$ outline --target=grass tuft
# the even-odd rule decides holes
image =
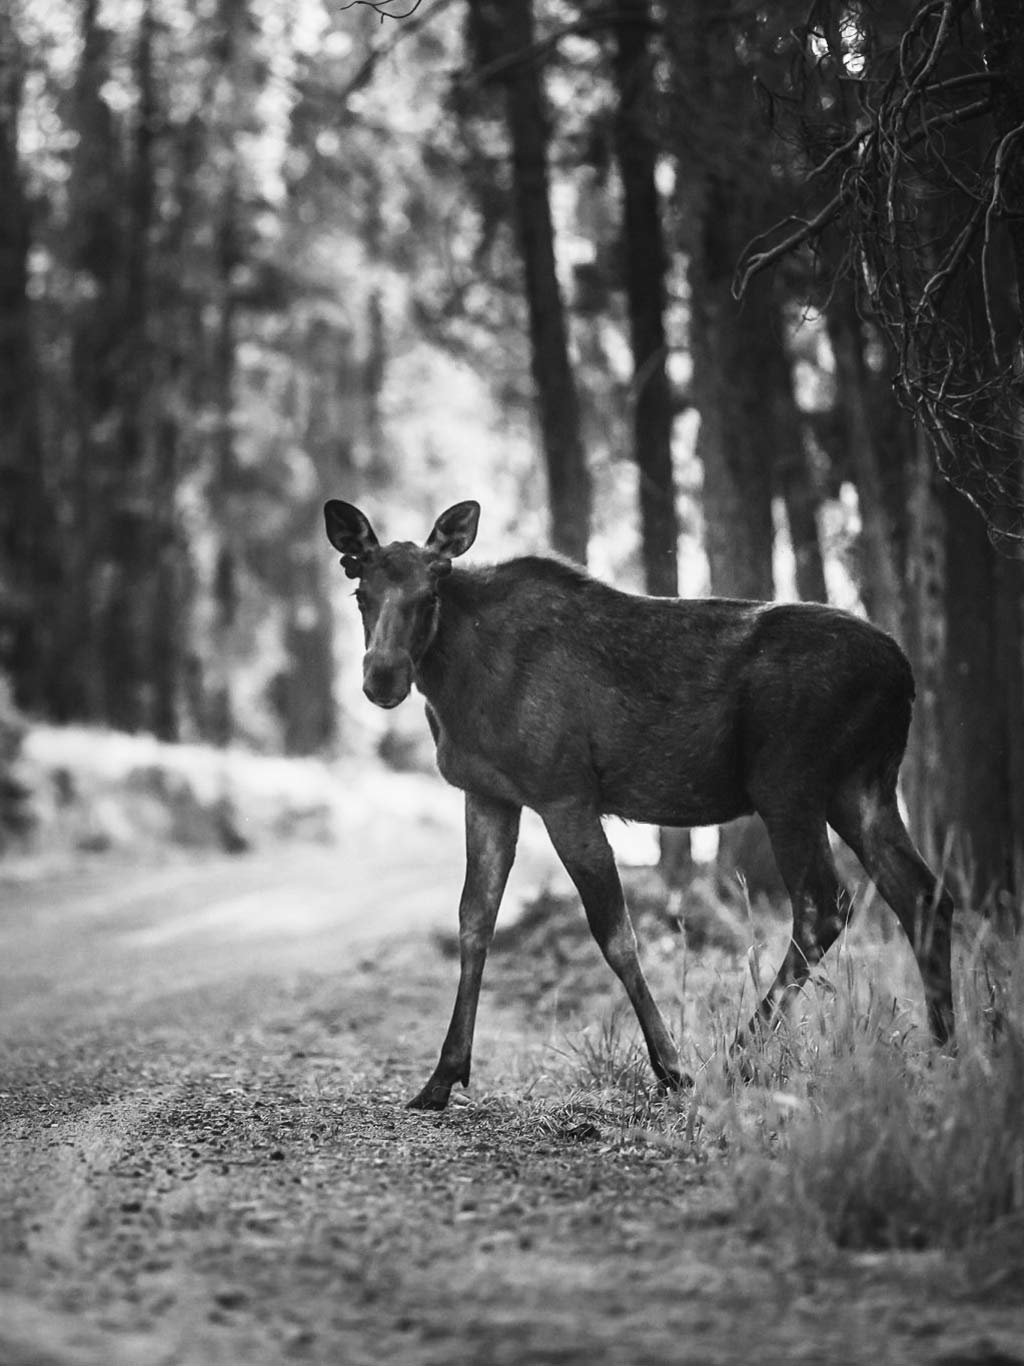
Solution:
[[[832,1003],[833,1028],[814,1041],[805,1038],[801,1055],[807,1099],[787,1129],[775,1170],[760,1189],[761,1215],[788,1217],[821,1230],[838,1246],[852,1248],[958,1248],[997,1231],[1024,1252],[1024,952],[1019,938],[964,964],[959,1055],[938,1057],[896,1013],[887,1017],[878,1000],[866,1013],[850,1008],[851,992],[837,989]]]
[[[692,1094],[666,1097],[656,1086],[629,1006],[615,1001],[616,985],[585,938],[569,946],[564,926],[540,920],[530,928],[532,982],[554,979],[564,994],[541,992],[533,999],[551,1012],[558,1040],[548,1083],[558,1102],[552,1123],[599,1130],[602,1142],[620,1148],[657,1145],[687,1160],[727,1162],[752,1227],[788,1230],[801,1241],[820,1234],[841,1248],[860,1249],[999,1247],[999,1263],[1024,1269],[1024,942],[1010,918],[961,916],[957,964],[958,1056],[940,1056],[927,1038],[919,977],[905,939],[881,933],[877,918],[860,917],[773,1028],[758,1029],[738,1047],[735,1042],[784,947],[785,925],[748,913],[751,948],[745,958],[720,948],[695,949],[684,934],[669,934],[652,918],[641,933],[645,966],[659,1001],[675,1003],[684,1065],[696,1079]]]

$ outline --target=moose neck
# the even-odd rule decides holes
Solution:
[[[471,570],[456,567],[441,586],[438,624],[434,637],[415,669],[415,682],[420,691],[434,708],[446,712],[458,707],[466,692],[472,688],[472,678],[483,643],[477,606],[474,600],[474,576]]]

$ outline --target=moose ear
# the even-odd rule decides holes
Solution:
[[[348,577],[357,577],[362,563],[369,552],[378,546],[378,539],[365,515],[355,506],[340,500],[329,500],[324,507],[326,533],[330,542],[342,555],[342,563]]]
[[[480,512],[480,504],[473,500],[467,500],[450,507],[438,517],[424,546],[447,560],[465,553],[475,540]]]

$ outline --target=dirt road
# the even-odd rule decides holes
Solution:
[[[986,1298],[935,1255],[811,1258],[746,1229],[728,1180],[669,1149],[617,1144],[570,1105],[542,1098],[549,1031],[492,990],[482,1006],[472,1101],[433,1117],[403,1107],[432,1064],[450,1006],[453,966],[430,948],[430,926],[452,926],[461,870],[450,811],[402,830],[363,828],[345,847],[66,873],[0,889],[0,1366],[205,1366],[217,1363],[495,1363],[764,1362],[1024,1362],[1024,1316],[1001,1291]],[[523,886],[542,871],[543,855],[525,852]]]

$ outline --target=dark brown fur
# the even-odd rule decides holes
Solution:
[[[895,782],[907,739],[914,690],[910,667],[895,641],[863,620],[821,605],[648,598],[621,592],[556,559],[525,556],[487,569],[450,566],[475,535],[476,504],[460,504],[442,515],[424,549],[404,543],[380,547],[358,510],[328,516],[330,539],[352,559],[359,575],[367,633],[366,691],[379,705],[396,705],[414,682],[425,696],[441,774],[467,794],[467,876],[460,910],[462,973],[452,1023],[436,1070],[413,1105],[442,1108],[455,1081],[468,1082],[473,1026],[484,958],[514,850],[521,807],[537,810],[581,895],[595,937],[633,1000],[657,1076],[668,1085],[684,1081],[675,1045],[644,981],[616,869],[599,820],[603,814],[666,826],[718,824],[750,811],[762,815],[793,904],[794,930],[790,951],[757,1013],[768,1020],[801,984],[845,924],[846,905],[829,850],[826,821],[851,845],[910,935],[924,979],[932,1031],[942,1043],[952,1034],[949,952],[953,905],[914,849],[897,810]]]

